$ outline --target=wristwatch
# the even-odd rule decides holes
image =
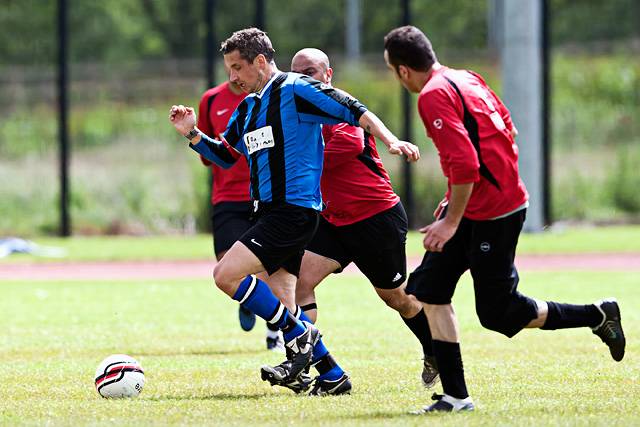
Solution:
[[[184,135],[187,139],[191,141],[192,140],[201,133],[200,132],[197,128],[194,127],[191,131]]]

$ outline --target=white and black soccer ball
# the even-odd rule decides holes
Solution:
[[[95,383],[96,389],[101,396],[105,398],[126,398],[137,397],[143,389],[145,382],[144,372],[140,364],[133,358],[127,355],[121,354],[116,354],[108,357],[101,362],[98,367],[95,374]]]

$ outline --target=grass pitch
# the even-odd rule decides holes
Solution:
[[[469,389],[477,405],[476,413],[415,417],[406,413],[429,402],[432,391],[425,391],[419,383],[420,347],[396,314],[379,301],[363,277],[334,275],[318,289],[319,325],[328,347],[352,377],[354,388],[351,396],[316,398],[296,395],[285,389],[272,388],[258,378],[260,365],[280,362],[283,356],[264,351],[264,325],[261,321],[251,333],[241,332],[237,320],[237,305],[212,287],[208,280],[188,281],[0,282],[0,365],[0,425],[426,425],[608,425],[640,425],[639,344],[640,297],[636,273],[544,273],[521,272],[521,290],[530,296],[583,304],[610,294],[619,299],[628,343],[625,360],[615,363],[602,343],[586,329],[558,331],[524,331],[511,340],[481,328],[474,315],[472,286],[467,275],[460,285],[454,302],[461,323],[463,356]],[[100,398],[92,384],[95,368],[102,359],[112,353],[126,353],[137,358],[145,368],[147,384],[139,399],[110,401]]]

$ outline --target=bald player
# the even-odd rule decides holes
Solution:
[[[408,227],[406,214],[400,199],[393,190],[389,176],[377,152],[375,138],[361,128],[345,123],[333,125],[323,125],[323,136],[325,144],[323,172],[321,178],[321,190],[326,208],[322,211],[318,228],[314,237],[306,247],[296,287],[296,302],[315,323],[318,311],[314,290],[328,275],[340,272],[353,261],[369,280],[378,296],[390,307],[398,312],[406,325],[422,344],[424,356],[422,382],[427,387],[431,387],[437,382],[438,374],[431,347],[431,337],[426,316],[421,304],[416,298],[405,293],[406,266],[405,245]],[[331,86],[333,70],[326,54],[319,49],[305,48],[296,53],[292,60],[291,71],[309,76]]]

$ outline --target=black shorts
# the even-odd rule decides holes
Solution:
[[[504,218],[485,221],[475,221],[463,218],[455,234],[445,245],[442,252],[427,252],[421,264],[409,277],[406,293],[415,295],[417,299],[428,304],[442,305],[450,303],[460,276],[469,268],[473,279],[476,304],[476,311],[480,313],[493,310],[508,310],[512,315],[509,327],[513,335],[537,316],[537,306],[533,300],[524,296],[517,291],[519,278],[514,263],[517,242],[526,216],[526,208]]]
[[[269,275],[274,273],[281,268],[298,277],[305,246],[306,246],[313,236],[318,225],[319,213],[313,209],[285,203],[260,203],[258,210],[253,217],[254,224],[239,240],[253,252],[260,261]]]
[[[408,227],[406,214],[400,202],[393,207],[356,223],[344,226],[334,226],[321,217],[318,230],[306,249],[321,256],[332,259],[339,263],[341,267],[338,273],[351,262],[354,262],[375,288],[394,289],[403,284],[406,278],[406,261],[405,246]]]
[[[246,202],[221,202],[214,205],[211,219],[212,223],[214,250],[215,255],[219,259],[219,254],[227,251],[251,226],[250,218],[252,210],[252,203],[248,201]]]

